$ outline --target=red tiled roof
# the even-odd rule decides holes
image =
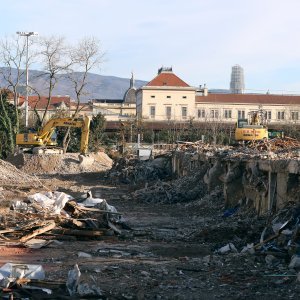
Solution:
[[[222,103],[243,104],[288,104],[292,105],[295,104],[300,105],[300,96],[286,95],[282,95],[260,94],[210,94],[210,93],[206,96],[196,96],[196,103],[200,103],[202,102],[209,103],[207,102],[216,103]]]
[[[146,86],[160,86],[179,87],[188,87],[190,86],[173,73],[171,72],[161,72],[161,73],[157,75],[154,79],[149,82]]]
[[[42,96],[41,95],[40,100],[38,96],[29,96],[28,99],[28,103],[29,107],[33,109],[35,106],[36,104],[36,109],[45,109],[47,105],[48,101],[48,97],[44,96]],[[58,106],[59,106],[63,101],[68,108],[70,105],[71,100],[69,96],[52,96],[51,99],[49,109],[54,109]],[[24,97],[20,97],[19,102],[20,107],[23,103],[24,103],[25,99]]]

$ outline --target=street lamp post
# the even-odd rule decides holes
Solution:
[[[28,125],[28,81],[29,83],[28,76],[28,42],[29,36],[35,36],[39,34],[36,32],[25,32],[17,31],[19,32],[15,32],[20,36],[25,36],[26,38],[26,87],[25,104],[25,126],[27,129]]]
[[[132,148],[132,143],[133,141],[132,137],[133,133],[133,125],[135,124],[130,124],[130,140],[131,146]]]

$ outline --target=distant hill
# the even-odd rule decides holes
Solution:
[[[130,85],[130,78],[122,78],[114,76],[106,76],[90,73],[89,72],[87,79],[88,85],[87,83],[86,89],[88,92],[88,94],[81,97],[83,101],[87,101],[90,99],[122,99],[126,91]],[[48,82],[45,76],[43,76],[44,72],[35,70],[29,70],[29,81],[32,86],[42,95],[47,95],[47,90]],[[73,98],[75,98],[74,88],[71,83],[64,74],[58,76],[58,80],[53,92],[53,95],[69,95]],[[135,87],[140,87],[146,84],[148,81],[139,80],[135,80]],[[0,87],[7,87],[7,83],[4,79],[0,73]],[[24,92],[26,79],[25,76],[21,78],[21,88]],[[17,70],[13,69],[13,74],[16,79],[16,71]],[[5,73],[6,68],[0,67],[0,71],[4,71]]]

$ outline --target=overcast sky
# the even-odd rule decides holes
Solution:
[[[150,80],[157,74],[157,69],[162,66],[171,67],[176,74],[190,85],[195,86],[206,83],[209,88],[229,88],[231,67],[237,63],[244,67],[246,90],[294,91],[300,94],[300,0],[124,0],[7,0],[1,2],[0,37],[10,36],[17,31],[37,31],[41,36],[60,35],[72,42],[86,36],[94,36],[99,39],[106,54],[106,60],[99,74],[116,76],[129,78],[132,70],[137,79]]]

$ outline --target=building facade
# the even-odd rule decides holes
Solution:
[[[158,75],[145,86],[141,87],[136,94],[136,112],[137,118],[147,120],[157,121],[174,120],[183,121],[194,117],[194,112],[196,89],[190,86],[174,74],[171,68],[160,68],[158,71]]]
[[[136,114],[138,119],[142,119],[146,122],[162,122],[171,120],[184,122],[192,120],[196,122],[206,122],[235,123],[238,118],[248,118],[249,114],[254,111],[261,110],[265,111],[265,118],[267,123],[272,124],[300,124],[300,96],[296,95],[247,94],[239,93],[226,94],[216,93],[209,93],[206,87],[199,89],[190,86],[173,73],[172,68],[161,68],[158,72],[157,76],[146,85],[137,90],[136,95]]]
[[[251,112],[259,110],[264,110],[266,123],[271,124],[283,124],[300,123],[300,96],[284,95],[256,94],[208,94],[207,96],[197,95],[195,99],[195,120],[202,122],[209,121],[218,121],[226,123],[234,123],[239,118],[247,118]]]
[[[265,114],[266,123],[278,125],[285,124],[300,124],[300,95],[247,94],[239,93],[226,94],[216,93],[208,93],[207,87],[201,88],[197,88],[190,86],[184,81],[174,74],[172,68],[160,68],[157,75],[149,82],[144,86],[138,89],[135,88],[134,79],[132,74],[129,87],[125,93],[123,99],[96,99],[92,100],[88,103],[83,103],[79,105],[79,116],[103,114],[108,122],[115,123],[128,120],[131,122],[136,119],[151,123],[158,129],[170,121],[181,122],[217,122],[228,124],[234,124],[238,118],[247,118],[252,111],[263,110]],[[53,96],[50,101],[46,119],[61,115],[68,116],[72,116],[76,110],[78,104],[68,96]],[[42,117],[48,102],[48,97],[29,96],[29,122],[30,126],[34,125],[37,120],[37,114]],[[18,99],[18,104],[22,113],[25,107],[24,97],[20,96]]]

